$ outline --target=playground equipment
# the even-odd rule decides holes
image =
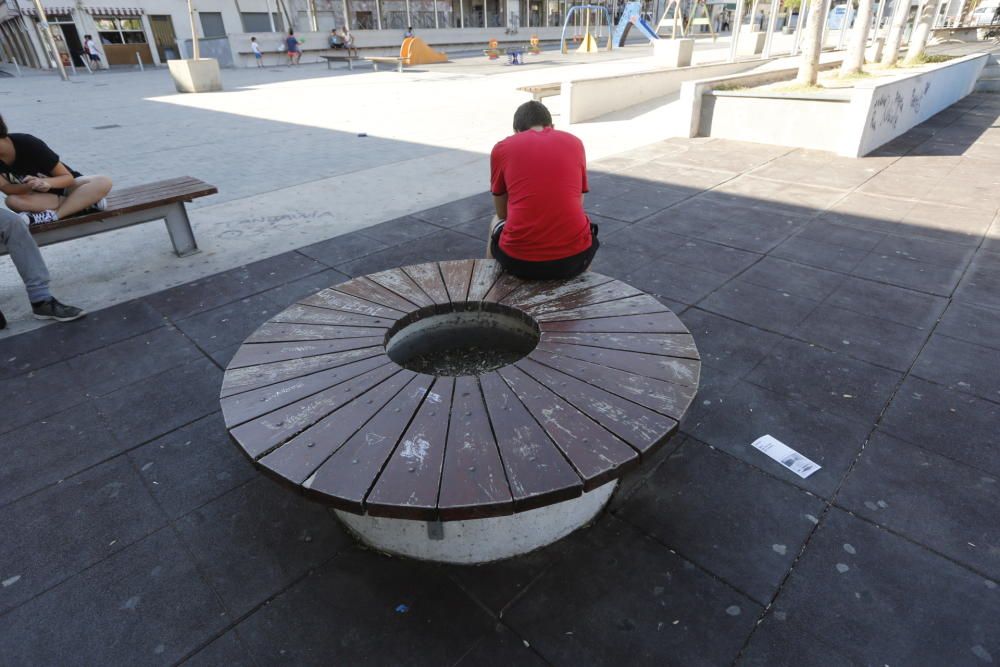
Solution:
[[[610,15],[606,7],[602,5],[582,4],[569,7],[561,34],[560,43],[561,52],[565,54],[569,52],[566,43],[566,32],[575,16],[576,20],[576,31],[573,37],[573,41],[579,41],[580,45],[576,50],[581,53],[593,53],[599,50],[599,41],[603,36],[603,25],[608,25],[609,33],[605,49],[613,49],[613,40],[610,32],[611,20]],[[594,14],[597,33],[597,38],[591,33],[591,14]]]
[[[448,58],[446,54],[433,49],[418,37],[409,37],[404,39],[400,49],[400,53],[399,57],[405,65],[417,65],[447,62]]]
[[[621,16],[613,34],[612,40],[614,45],[619,48],[625,46],[625,41],[631,28],[634,26],[648,39],[652,42],[659,39],[658,34],[643,17],[642,12],[642,2],[628,2],[624,6]]]
[[[658,36],[664,28],[669,27],[671,31],[671,39],[675,39],[680,31],[680,37],[684,37],[690,34],[692,25],[707,25],[714,41],[717,37],[711,22],[711,14],[707,7],[706,0],[696,0],[692,3],[686,26],[681,6],[682,0],[669,0],[655,31]],[[703,14],[702,18],[697,18],[699,8]]]
[[[533,35],[529,41],[529,45],[515,45],[504,47],[500,47],[498,42],[495,38],[490,40],[488,44],[488,48],[483,51],[486,56],[491,60],[496,60],[503,55],[507,56],[509,65],[518,65],[523,64],[522,58],[525,53],[529,53],[533,55],[537,55],[541,52],[537,35]]]

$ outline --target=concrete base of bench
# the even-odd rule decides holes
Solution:
[[[436,523],[412,520],[364,516],[336,510],[336,516],[366,544],[379,551],[429,561],[458,564],[477,564],[500,560],[524,554],[553,543],[592,521],[607,503],[617,485],[617,479],[572,499],[508,516]]]

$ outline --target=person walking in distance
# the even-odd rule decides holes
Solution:
[[[290,65],[298,65],[301,57],[300,41],[295,36],[293,30],[289,30],[288,36],[285,40],[286,51]]]
[[[251,47],[256,63],[257,68],[263,68],[262,58],[263,58],[259,43],[257,42],[256,37],[251,37]]]

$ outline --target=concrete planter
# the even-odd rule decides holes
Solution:
[[[220,70],[218,60],[209,58],[198,59],[169,60],[168,65],[171,76],[178,92],[187,93],[214,92],[222,90]]]

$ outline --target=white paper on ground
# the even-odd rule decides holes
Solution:
[[[801,477],[806,478],[822,467],[768,434],[753,441],[752,446],[787,468]]]

